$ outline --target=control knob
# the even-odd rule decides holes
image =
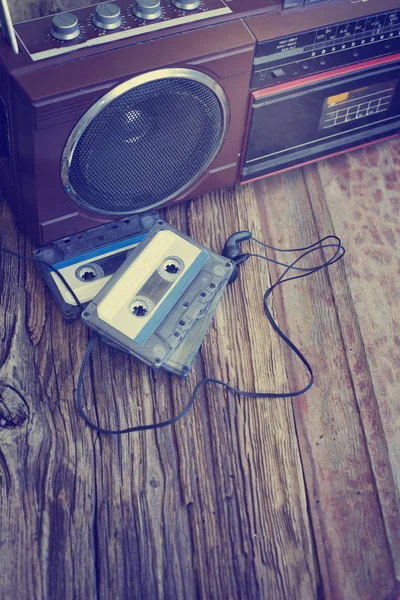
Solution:
[[[200,0],[172,0],[173,5],[178,8],[184,10],[193,10],[197,9],[200,5]]]
[[[160,0],[136,0],[134,4],[133,13],[141,19],[148,20],[153,20],[159,18],[161,15],[161,5]]]
[[[69,13],[59,13],[54,16],[52,20],[52,25],[50,33],[55,39],[60,40],[68,41],[77,38],[80,34],[80,29],[78,19],[75,14]]]
[[[93,22],[95,26],[101,29],[108,30],[112,30],[117,29],[121,26],[122,22],[121,17],[121,10],[116,4],[112,3],[106,3],[96,6],[95,14],[93,18]]]

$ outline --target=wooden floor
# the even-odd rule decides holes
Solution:
[[[280,326],[301,347],[316,372],[315,386],[298,399],[272,401],[241,399],[208,384],[188,416],[171,428],[118,438],[98,436],[77,416],[74,397],[81,363],[89,333],[81,323],[66,324],[33,266],[0,255],[0,596],[5,599],[82,598],[204,598],[392,600],[400,599],[400,194],[400,138],[250,185],[218,192],[162,213],[165,219],[218,252],[228,236],[239,229],[250,229],[255,236],[279,247],[305,246],[332,232],[340,236],[347,250],[345,259],[326,271],[285,287],[275,293],[275,307]],[[163,419],[183,408],[196,381],[204,375],[218,377],[243,388],[276,392],[300,388],[308,380],[303,367],[282,345],[262,312],[262,293],[279,272],[252,258],[242,267],[239,280],[227,290],[204,342],[195,369],[187,382],[151,370],[129,357],[96,344],[86,380],[86,399],[89,412],[105,426],[120,427]],[[17,229],[7,203],[0,198],[0,245],[31,255],[34,246]]]
[[[246,227],[275,246],[303,246],[332,231],[341,236],[348,252],[343,263],[298,283],[288,285],[275,297],[280,324],[303,350],[317,372],[315,387],[294,402],[243,400],[209,385],[188,416],[173,427],[155,433],[135,434],[119,438],[97,437],[77,416],[73,398],[88,333],[81,323],[65,324],[34,268],[1,256],[0,439],[2,590],[5,598],[176,598],[371,598],[398,599],[400,570],[400,408],[399,399],[400,325],[399,321],[400,141],[395,140],[236,190],[222,191],[165,212],[165,219],[218,251],[229,233]],[[239,281],[227,291],[188,383],[157,373],[119,353],[96,345],[86,388],[88,405],[102,423],[113,427],[164,419],[184,405],[196,381],[203,375],[216,376],[245,388],[275,391],[298,388],[307,380],[303,369],[291,354],[286,355],[262,312],[262,294],[270,279],[264,263],[248,261],[242,268]],[[0,245],[31,255],[33,245],[17,231],[6,202],[1,201]]]

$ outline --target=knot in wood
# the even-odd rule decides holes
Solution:
[[[12,386],[3,382],[0,382],[0,429],[13,429],[23,426],[28,419],[30,411],[26,402],[20,393]]]

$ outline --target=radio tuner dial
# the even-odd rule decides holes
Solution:
[[[197,9],[200,5],[200,0],[172,0],[173,5],[178,8],[183,10],[187,10],[188,11]]]
[[[74,14],[70,13],[61,13],[54,16],[52,20],[52,25],[50,33],[55,39],[59,40],[68,41],[72,40],[76,38],[80,35],[80,30],[78,18]]]
[[[121,26],[122,22],[121,15],[121,11],[119,7],[114,3],[105,3],[97,6],[95,12],[93,19],[93,24],[97,27],[101,29],[108,30],[112,30],[117,29]]]
[[[160,0],[136,0],[134,4],[133,11],[134,15],[141,19],[148,20],[155,20],[161,16],[161,5]]]

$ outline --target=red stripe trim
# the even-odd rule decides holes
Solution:
[[[400,61],[400,53],[397,53],[390,56],[382,57],[339,68],[306,77],[301,78],[296,80],[276,85],[275,86],[258,90],[252,93],[252,98],[255,99],[263,98],[267,96],[310,84],[348,74],[352,74],[373,67],[389,64],[393,62]]]

